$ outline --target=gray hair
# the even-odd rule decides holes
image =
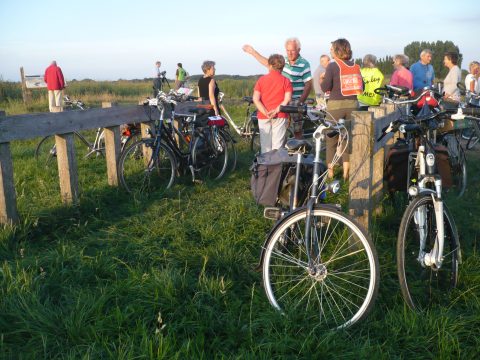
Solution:
[[[301,44],[298,38],[294,37],[290,38],[288,38],[285,42],[285,46],[289,43],[294,42],[297,48],[297,49],[301,49]]]
[[[403,54],[398,54],[394,56],[393,60],[396,61],[398,60],[400,64],[404,66],[408,66],[409,62],[409,57]]]
[[[368,54],[364,56],[363,61],[363,67],[367,67],[371,68],[375,67],[377,60],[376,56],[371,54]]]
[[[201,68],[204,74],[205,73],[210,69],[215,66],[215,62],[213,61],[207,60],[205,61],[204,61],[201,67]]]
[[[421,57],[427,54],[433,55],[431,54],[433,54],[432,50],[428,49],[424,49],[420,54],[420,58]]]

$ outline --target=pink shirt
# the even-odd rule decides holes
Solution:
[[[401,69],[395,70],[391,77],[390,84],[391,85],[403,86],[408,88],[413,91],[413,76],[411,72],[407,68],[403,67]]]

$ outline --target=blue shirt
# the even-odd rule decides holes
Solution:
[[[435,77],[433,66],[430,64],[424,65],[419,61],[410,66],[410,70],[413,76],[413,89],[421,89],[425,87],[429,87],[433,85],[433,81]]]

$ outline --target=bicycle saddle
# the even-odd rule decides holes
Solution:
[[[291,139],[289,139],[286,144],[286,147],[289,153],[295,152],[298,153],[305,153],[309,152],[312,148],[312,146],[309,141],[305,140]]]

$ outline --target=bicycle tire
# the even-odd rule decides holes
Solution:
[[[134,143],[122,153],[119,159],[119,166],[120,182],[127,192],[146,193],[157,191],[163,192],[170,188],[174,182],[176,170],[176,160],[170,148],[162,142],[158,143],[159,149],[155,160],[151,156],[147,155],[147,149],[153,152],[154,139],[143,139]]]
[[[57,156],[55,144],[55,135],[51,135],[43,138],[41,140],[38,144],[35,150],[35,158],[38,164],[42,165],[46,167],[50,166],[52,162],[56,161],[56,156]]]
[[[458,156],[451,160],[451,169],[453,182],[453,186],[457,197],[463,196],[467,186],[467,174],[466,159],[465,154],[463,149],[459,143],[458,148]]]
[[[477,145],[478,141],[480,138],[480,134],[478,134],[476,130],[480,124],[480,122],[477,121],[477,126],[473,126],[472,133],[468,139],[467,144],[466,146],[467,150],[471,150]],[[471,120],[474,121],[476,120]]]
[[[223,135],[219,132],[214,136],[211,129],[207,129],[198,136],[196,136],[191,153],[191,160],[194,171],[203,179],[208,178],[216,180],[220,179],[225,174],[228,163],[228,147]]]
[[[307,208],[303,207],[294,211],[277,223],[269,235],[262,257],[263,283],[268,300],[273,307],[286,315],[298,313],[309,323],[320,322],[319,326],[331,329],[340,329],[348,327],[365,318],[373,306],[378,293],[379,283],[379,264],[376,251],[371,240],[364,230],[349,216],[327,206],[320,205],[313,210],[311,231],[316,244],[320,244],[317,251],[319,255],[314,261],[317,273],[314,274],[309,270],[304,235]]]
[[[228,160],[227,171],[232,172],[236,169],[237,160],[238,156],[237,151],[235,144],[235,142],[232,136],[227,130],[221,128],[220,132],[221,134],[224,138],[227,144],[228,148]]]
[[[430,252],[434,243],[437,230],[432,195],[428,194],[415,198],[406,209],[401,222],[397,242],[397,269],[402,295],[406,303],[411,309],[423,311],[435,303],[440,305],[448,299],[448,291],[456,287],[458,279],[458,267],[460,250],[457,229],[450,213],[444,203],[444,228],[445,232],[444,249],[445,256],[441,269],[435,269],[431,266],[422,265],[419,260],[420,242],[419,235],[424,228],[426,237],[425,252]],[[423,225],[417,223],[425,223]]]

